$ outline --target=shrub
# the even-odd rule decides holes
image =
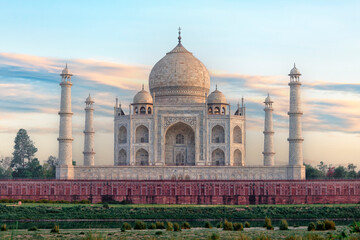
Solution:
[[[271,240],[271,237],[270,237],[266,235],[262,234],[262,235],[256,238],[256,240]]]
[[[104,203],[103,206],[103,208],[108,209],[110,208],[108,203]]]
[[[30,228],[29,227],[28,231],[37,231],[39,229],[35,226],[34,226]]]
[[[250,228],[251,226],[251,225],[247,220],[244,225],[245,228]]]
[[[224,223],[220,222],[217,224],[217,228],[223,228],[223,224]]]
[[[360,233],[360,222],[356,222],[354,221],[350,226],[350,232],[355,233]]]
[[[59,229],[60,229],[58,224],[55,224],[51,230],[50,233],[59,233]]]
[[[326,220],[324,222],[325,226],[325,229],[328,230],[336,230],[335,223],[334,221]]]
[[[325,229],[325,223],[322,221],[317,221],[316,228],[316,230],[320,231],[324,231]]]
[[[122,231],[124,228],[124,232],[126,230],[131,230],[132,228],[130,224],[126,222],[124,222],[122,226]]]
[[[142,221],[136,221],[134,227],[135,230],[142,230],[146,229],[146,224]]]
[[[156,229],[165,229],[165,227],[164,222],[156,222]]]
[[[244,228],[242,223],[234,223],[233,226],[233,230],[236,231],[243,231],[243,227]]]
[[[208,238],[211,240],[219,240],[220,239],[220,235],[218,233],[214,233]]]
[[[189,223],[187,222],[183,222],[182,227],[184,229],[191,229],[191,227]]]
[[[166,222],[166,230],[169,231],[173,231],[174,230],[173,225],[171,222]]]
[[[159,231],[155,232],[155,235],[162,235],[164,233],[162,231]]]
[[[233,230],[233,226],[232,222],[228,222],[226,219],[223,224],[223,230],[226,231],[232,231]]]
[[[152,224],[148,224],[148,229],[156,229],[156,224],[154,223],[150,223]]]
[[[2,224],[1,227],[0,231],[1,230],[2,231],[7,231],[7,225],[6,224]]]
[[[315,231],[316,230],[316,226],[314,222],[310,222],[308,226],[308,231]]]
[[[264,227],[268,230],[273,230],[274,229],[272,225],[271,219],[267,217],[265,218]]]
[[[212,224],[208,221],[206,222],[205,223],[205,228],[207,228],[211,229],[212,228]]]
[[[173,226],[174,231],[177,231],[175,232],[180,231],[181,231],[180,225],[178,223],[174,223]]]
[[[284,219],[282,220],[281,221],[279,228],[281,230],[288,230],[288,222]]]

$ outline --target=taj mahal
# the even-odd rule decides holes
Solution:
[[[59,164],[56,170],[56,179],[87,179],[100,180],[104,179],[121,180],[300,180],[305,179],[305,170],[302,153],[302,116],[300,92],[300,72],[294,65],[289,74],[290,99],[289,103],[289,154],[288,165],[275,165],[273,117],[273,102],[269,95],[264,99],[264,148],[262,165],[252,165],[252,160],[246,158],[246,109],[243,97],[235,109],[231,109],[226,97],[218,87],[210,93],[210,75],[205,65],[182,45],[179,29],[178,44],[152,67],[149,77],[149,91],[143,87],[134,97],[126,114],[117,97],[114,109],[114,165],[96,165],[94,140],[95,136],[94,121],[94,99],[89,95],[85,102],[85,119],[84,166],[72,166],[72,116],[71,99],[72,75],[67,65],[61,73],[61,88],[59,140]]]

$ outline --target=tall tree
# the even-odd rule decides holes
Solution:
[[[355,170],[357,167],[357,166],[351,163],[349,163],[347,168],[348,168],[347,178],[351,179],[355,179],[357,176],[357,174]]]
[[[344,166],[338,166],[338,167],[334,169],[334,173],[333,177],[339,179],[344,179],[346,176],[346,171]]]
[[[33,142],[28,135],[26,130],[24,129],[20,129],[17,134],[15,139],[15,143],[13,155],[13,158],[11,162],[11,167],[16,169],[17,168],[24,168],[26,164],[26,163],[30,162],[33,158],[35,153],[37,152],[37,148],[34,146]]]

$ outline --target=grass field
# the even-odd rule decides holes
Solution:
[[[91,230],[87,229],[61,230],[59,234],[51,234],[49,230],[40,230],[33,232],[25,230],[17,230],[16,233],[10,231],[4,232],[0,232],[0,239],[21,239],[71,239],[75,240],[86,239],[95,239],[99,240],[104,239],[125,239],[129,240],[150,239],[211,239],[211,235],[217,235],[221,239],[245,239],[244,235],[248,237],[248,239],[256,239],[263,235],[267,236],[274,240],[281,239],[285,239],[290,236],[302,236],[305,240],[308,235],[312,236],[317,235],[317,238],[309,238],[319,240],[328,238],[330,234],[333,236],[340,235],[343,230],[346,230],[346,227],[338,227],[338,229],[334,231],[326,231],[309,233],[305,228],[299,228],[286,231],[280,231],[276,229],[273,231],[268,231],[261,228],[254,228],[246,229],[242,232],[226,231],[215,228],[210,229],[198,228],[183,230],[180,232],[169,232],[165,230],[131,230],[124,232],[120,232],[119,230],[109,229],[95,229]],[[347,233],[349,237],[348,239],[360,239],[360,234],[351,234]],[[161,232],[161,235],[157,235],[156,232]]]

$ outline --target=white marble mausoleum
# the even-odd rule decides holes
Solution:
[[[246,179],[305,179],[305,170],[302,163],[301,113],[299,72],[295,66],[289,75],[291,93],[289,114],[290,118],[289,141],[290,148],[289,164],[279,166],[275,165],[274,157],[272,111],[272,101],[269,96],[265,99],[264,148],[264,166],[251,166],[251,161],[246,160],[246,113],[243,99],[236,109],[231,109],[224,94],[217,88],[210,92],[210,75],[204,64],[182,45],[179,31],[178,43],[176,47],[169,52],[155,64],[150,73],[149,80],[149,92],[143,87],[134,97],[126,114],[117,98],[114,110],[114,166],[95,165],[93,117],[93,99],[89,96],[86,101],[86,112],[84,158],[84,166],[72,166],[71,103],[71,75],[67,67],[63,70],[61,83],[62,91],[59,138],[59,158],[60,164],[57,169],[57,179],[119,179],[136,180],[187,179],[191,180],[212,179],[233,180]]]

